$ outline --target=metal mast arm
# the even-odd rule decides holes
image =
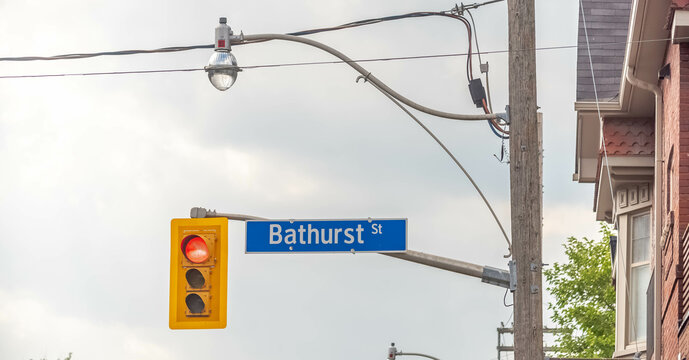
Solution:
[[[403,253],[381,253],[384,255],[394,257],[399,259],[445,270],[470,276],[480,278],[482,282],[506,288],[511,289],[515,286],[516,279],[512,280],[510,271],[495,268],[488,266],[483,266],[454,259],[428,254],[421,252],[412,250],[408,250]]]
[[[429,254],[412,250],[407,250],[402,253],[381,253],[381,254],[416,263],[478,278],[480,278],[482,282],[506,288],[513,290],[516,285],[516,279],[511,275],[513,272],[511,268],[510,271],[495,268],[488,266],[483,266],[462,261]],[[251,215],[237,214],[219,213],[214,210],[209,210],[199,207],[193,207],[190,212],[190,218],[224,217],[233,220],[245,221],[250,220],[271,220],[269,219]]]
[[[421,353],[417,353],[401,352],[397,352],[396,355],[399,356],[405,355],[418,356],[424,357],[435,360],[440,360],[439,358],[433,357],[433,356]]]

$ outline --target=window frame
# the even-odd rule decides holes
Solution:
[[[629,315],[631,310],[631,294],[632,288],[631,284],[632,236],[632,217],[637,217],[648,214],[649,222],[648,262],[635,262],[635,266],[648,263],[651,268],[653,255],[651,251],[653,219],[653,202],[651,196],[647,199],[640,198],[637,204],[628,203],[623,208],[617,204],[616,221],[616,228],[618,232],[618,238],[614,268],[615,278],[616,302],[615,351],[612,357],[625,357],[638,351],[645,352],[647,340],[643,339],[631,340],[631,319]],[[616,188],[616,195],[620,196],[619,192],[626,192],[631,191],[635,188],[639,189],[643,186],[651,186],[647,183],[628,183]],[[642,285],[644,295],[649,282]]]
[[[632,280],[632,270],[636,268],[647,267],[649,278],[651,275],[651,239],[652,221],[650,207],[642,210],[628,213],[627,234],[626,238],[628,247],[627,245],[626,253],[627,257],[626,262],[626,281],[629,286],[625,290],[625,299],[626,304],[625,311],[626,320],[625,333],[625,342],[627,346],[637,344],[645,343],[647,334],[641,338],[637,336],[633,340],[633,335],[634,327],[637,334],[639,330],[646,331],[646,325],[632,327],[632,313],[634,309],[632,305],[634,300],[632,297],[635,292],[633,288],[634,284]],[[647,252],[646,259],[641,261],[633,262],[634,240],[642,239],[646,238]],[[647,236],[638,238],[634,232],[634,224],[635,220],[645,216],[648,218]],[[640,298],[644,303],[641,309],[642,316],[646,314],[646,290],[650,279],[646,279],[637,284],[643,292]]]

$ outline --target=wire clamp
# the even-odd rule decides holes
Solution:
[[[488,73],[489,71],[489,63],[487,62],[483,63],[480,63],[480,72],[483,73]]]
[[[371,72],[368,72],[366,76],[360,75],[356,78],[356,83],[358,83],[362,78],[364,81],[364,83],[368,82],[368,79],[371,74]]]

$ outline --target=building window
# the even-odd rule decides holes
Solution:
[[[630,227],[630,270],[629,268],[630,279],[629,284],[630,288],[628,317],[629,321],[628,332],[629,343],[643,341],[646,337],[646,329],[647,325],[646,312],[646,292],[650,278],[650,214],[648,212],[631,216]]]

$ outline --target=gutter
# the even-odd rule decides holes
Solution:
[[[663,96],[662,91],[658,85],[640,80],[633,75],[633,70],[631,66],[627,66],[625,73],[626,80],[633,86],[651,92],[655,95],[655,153],[654,176],[654,191],[653,204],[654,212],[653,231],[655,240],[654,249],[654,300],[655,306],[654,313],[654,353],[661,354],[661,340],[662,330],[660,322],[662,316],[661,311],[662,303],[661,298],[662,284],[661,258],[660,240],[662,231],[662,227],[660,221],[662,213],[661,208],[662,162],[663,163],[662,157],[663,141],[662,137],[663,123]]]

